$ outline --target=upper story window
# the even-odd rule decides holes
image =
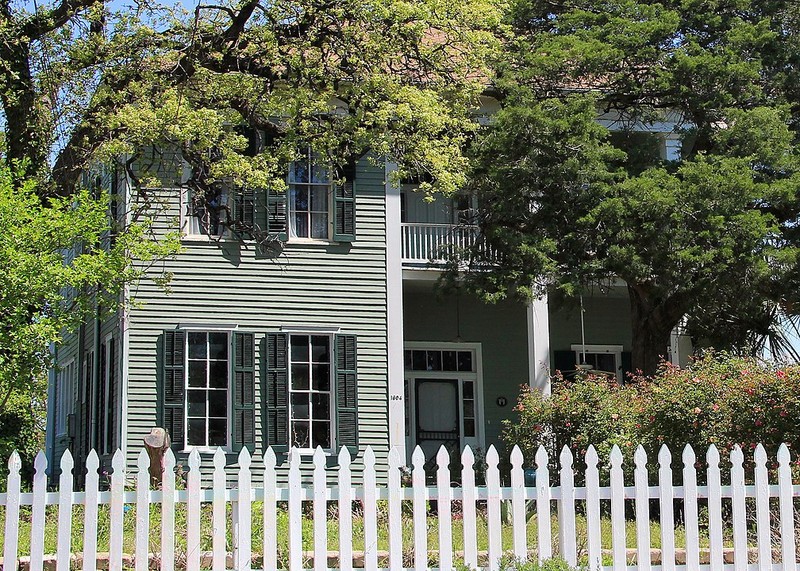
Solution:
[[[225,209],[228,199],[227,193],[223,190],[209,200],[201,202],[196,200],[191,190],[187,189],[185,193],[185,199],[184,208],[186,212],[184,230],[188,235],[218,238],[223,237],[225,233]]]
[[[68,432],[68,415],[73,412],[74,394],[74,390],[75,364],[74,360],[71,360],[61,367],[57,374],[55,405],[55,428],[56,436],[65,436]]]
[[[330,220],[332,180],[330,171],[309,149],[303,158],[291,164],[289,172],[289,187],[290,229],[292,237],[325,240],[330,239]]]

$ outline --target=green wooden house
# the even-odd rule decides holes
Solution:
[[[69,447],[79,467],[93,448],[106,464],[117,447],[124,451],[131,467],[147,433],[157,425],[168,429],[179,457],[197,447],[207,462],[218,445],[224,448],[232,465],[240,448],[248,446],[258,459],[269,445],[282,454],[292,445],[310,453],[317,445],[330,452],[330,465],[335,466],[335,451],[346,445],[356,455],[371,445],[383,467],[390,447],[400,447],[407,458],[417,444],[430,456],[442,443],[454,450],[469,446],[483,450],[500,441],[503,420],[510,417],[521,384],[548,392],[553,368],[572,372],[581,361],[622,378],[631,346],[627,292],[623,286],[585,294],[581,308],[553,310],[545,297],[524,305],[509,301],[490,305],[459,291],[443,294],[436,288],[442,258],[450,247],[469,244],[476,236],[468,221],[475,205],[467,198],[424,200],[412,184],[392,185],[392,165],[361,159],[348,174],[346,185],[334,185],[325,169],[310,157],[287,166],[289,191],[278,196],[255,193],[233,205],[239,216],[260,222],[272,238],[268,248],[230,237],[212,214],[193,208],[190,194],[174,173],[148,194],[158,196],[157,231],[180,228],[184,251],[162,267],[173,274],[168,293],[144,281],[134,293],[139,304],[112,318],[86,323],[55,350],[58,368],[51,373],[47,442],[51,467]],[[675,336],[672,360],[686,359],[686,340]],[[116,179],[114,192],[130,201],[124,179]],[[664,153],[676,152],[668,137],[664,137]]]

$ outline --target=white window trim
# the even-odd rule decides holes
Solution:
[[[188,412],[189,370],[189,334],[185,335],[184,346],[184,412],[183,416],[184,436],[184,447],[182,451],[187,453],[196,450],[202,454],[212,454],[216,452],[217,448],[221,448],[224,452],[229,453],[233,452],[232,443],[232,421],[233,407],[231,385],[233,374],[232,359],[233,345],[233,337],[231,333],[237,326],[231,326],[223,324],[210,325],[198,324],[181,325],[178,329],[188,332],[226,332],[228,337],[228,356],[227,360],[228,370],[228,385],[226,391],[227,404],[226,409],[226,442],[224,446],[188,445],[188,422],[189,416]]]
[[[579,343],[577,344],[572,344],[571,349],[576,355],[576,363],[580,363],[581,358],[584,351],[588,354],[611,354],[615,355],[616,373],[617,381],[622,383],[622,359],[623,345],[605,345],[589,344],[583,345]]]
[[[476,384],[474,389],[476,437],[463,437],[463,417],[459,408],[460,432],[462,433],[460,445],[462,448],[465,440],[477,440],[477,446],[485,453],[486,449],[485,438],[485,417],[483,379],[482,348],[482,343],[430,342],[422,342],[416,341],[404,343],[404,350],[472,350],[474,357],[474,372],[436,371],[412,371],[404,370],[404,379],[406,384],[417,378],[430,378],[471,380]],[[416,428],[413,423],[416,416],[416,388],[411,386],[408,392],[408,398],[409,432],[407,444],[407,454],[411,454],[416,446]],[[463,404],[462,383],[458,385],[459,407]],[[472,446],[474,452],[476,446]]]
[[[286,178],[287,186],[286,191],[286,217],[287,241],[290,243],[312,245],[316,244],[323,245],[327,245],[336,242],[333,238],[335,231],[335,213],[333,193],[334,189],[334,180],[329,166],[328,171],[328,180],[327,184],[307,182],[309,183],[293,183],[291,180],[291,174],[295,161],[291,161],[288,166],[288,170]],[[292,184],[304,185],[311,187],[316,186],[320,187],[327,186],[327,212],[328,216],[327,233],[327,238],[317,238],[297,236],[295,233],[293,199],[292,198]]]
[[[184,186],[180,190],[180,229],[182,241],[204,243],[231,242],[239,242],[230,236],[230,232],[226,229],[218,236],[213,236],[206,234],[193,232],[193,221],[196,217],[191,214],[191,204],[189,198],[191,190]],[[226,193],[225,199],[227,202],[228,198]],[[252,242],[252,240],[246,240],[246,242]]]
[[[280,331],[289,333],[288,343],[288,373],[289,407],[288,424],[290,448],[297,451],[302,456],[312,456],[317,448],[291,448],[292,433],[291,435],[292,414],[291,395],[292,391],[291,358],[291,335],[328,336],[329,342],[330,360],[329,364],[330,400],[330,433],[331,447],[322,449],[326,456],[333,456],[337,454],[336,437],[338,419],[335,404],[335,363],[336,359],[335,350],[335,337],[341,328],[319,327],[309,326],[300,328],[289,326],[282,326]]]
[[[72,404],[74,400],[75,372],[75,359],[71,358],[61,365],[58,371],[57,377],[56,424],[55,428],[56,438],[63,438],[67,436],[69,431],[69,424],[66,417],[73,412]],[[69,379],[68,386],[70,395],[65,394],[63,381],[65,373]]]

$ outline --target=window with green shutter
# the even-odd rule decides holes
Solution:
[[[185,394],[185,349],[186,337],[184,331],[165,331],[162,337],[162,370],[160,391],[161,403],[161,423],[170,435],[173,450],[182,450],[184,446]]]
[[[283,452],[290,446],[305,450],[320,448],[331,450],[346,446],[355,454],[358,442],[356,351],[356,336],[313,332],[294,332],[290,333],[269,333],[267,339],[266,424],[267,444]]]
[[[238,451],[247,446],[253,452],[255,445],[255,383],[256,375],[254,334],[248,333],[234,332],[233,337],[234,356],[233,363],[233,426],[232,430],[233,438],[233,450]]]

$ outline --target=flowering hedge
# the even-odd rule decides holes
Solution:
[[[552,395],[548,398],[523,386],[513,418],[505,422],[504,440],[509,448],[518,444],[531,462],[538,445],[544,445],[554,459],[564,445],[570,446],[577,466],[583,466],[583,456],[589,444],[594,444],[603,463],[607,463],[608,454],[615,443],[624,453],[625,465],[632,466],[635,447],[643,445],[653,466],[662,443],[668,445],[673,455],[673,468],[677,473],[682,464],[681,454],[686,444],[691,444],[701,462],[708,446],[714,442],[724,459],[735,444],[742,446],[749,467],[754,447],[761,441],[773,461],[779,444],[786,441],[791,451],[800,450],[800,367],[776,368],[756,361],[722,354],[707,354],[683,370],[665,363],[654,377],[630,377],[623,386],[604,377],[588,375],[573,381],[565,380],[558,375],[554,378]]]

